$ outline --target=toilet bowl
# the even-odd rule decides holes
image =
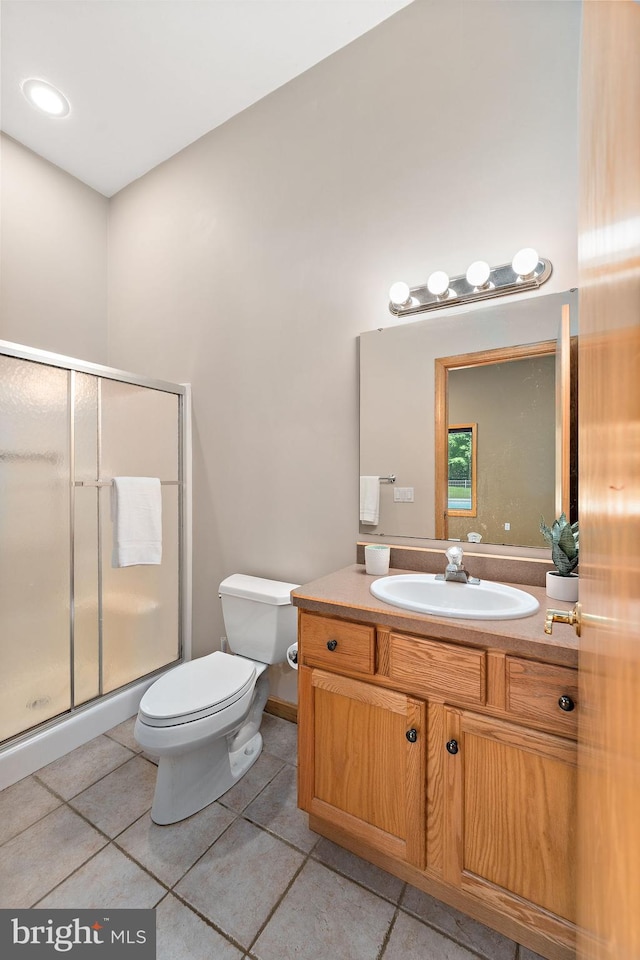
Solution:
[[[259,730],[269,690],[267,667],[269,663],[285,662],[287,649],[296,637],[296,615],[290,601],[290,592],[298,585],[233,574],[219,587],[229,644],[237,653],[216,652],[173,668],[151,685],[142,698],[133,734],[144,751],[158,760],[158,772],[151,816],[157,825],[173,823],[192,815],[220,797],[242,777],[258,758],[262,749],[262,737]],[[262,653],[262,659],[255,659],[256,653]]]

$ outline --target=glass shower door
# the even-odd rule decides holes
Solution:
[[[9,356],[0,356],[0,742],[71,708],[70,617],[70,593],[69,384],[69,371]]]
[[[0,353],[0,744],[167,666],[181,658],[181,615],[182,407],[180,393],[119,378],[116,371],[99,374],[57,365],[53,354],[50,363]],[[162,564],[112,568],[113,533],[111,510],[112,479],[117,476],[157,477],[162,483]]]
[[[179,601],[179,399],[177,395],[118,381],[103,379],[101,383],[101,472],[103,477],[128,476],[158,477],[162,483],[162,563],[158,565],[141,565],[114,569],[111,564],[113,533],[110,515],[111,486],[99,487],[101,528],[102,606],[103,617],[102,648],[103,692],[108,692],[177,660],[180,656]]]

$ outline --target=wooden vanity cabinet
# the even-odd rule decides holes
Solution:
[[[302,666],[299,672],[299,733],[301,748],[299,759],[299,805],[311,814],[322,818],[384,853],[423,868],[425,846],[425,755],[426,743],[425,704],[412,697],[353,679]]]
[[[573,742],[557,736],[524,728],[500,719],[445,707],[446,769],[444,780],[444,877],[450,884],[501,909],[517,907],[525,919],[571,941],[575,916],[575,872],[574,868],[576,796],[576,746]]]
[[[299,806],[311,814],[314,829],[528,946],[551,960],[568,960],[574,955],[575,887],[576,743],[577,671],[572,668],[374,627],[368,624],[299,611]]]

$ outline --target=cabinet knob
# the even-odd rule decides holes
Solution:
[[[333,651],[337,648],[338,642],[337,640],[333,639],[332,639],[327,642],[327,648],[328,650]]]
[[[459,747],[457,740],[451,738],[446,744],[446,749],[450,754],[454,755],[458,753]]]
[[[414,743],[416,742],[418,737],[418,731],[414,728],[410,728],[406,733],[406,737],[409,742]]]
[[[561,710],[568,712],[572,711],[575,707],[574,700],[570,696],[566,695],[562,695],[558,700],[558,704]]]

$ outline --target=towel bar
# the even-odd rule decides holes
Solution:
[[[94,487],[111,486],[113,482],[112,480],[98,480],[94,481],[75,481],[74,486],[89,486]],[[166,480],[160,480],[161,485],[183,485],[184,481],[176,480],[172,481]]]

